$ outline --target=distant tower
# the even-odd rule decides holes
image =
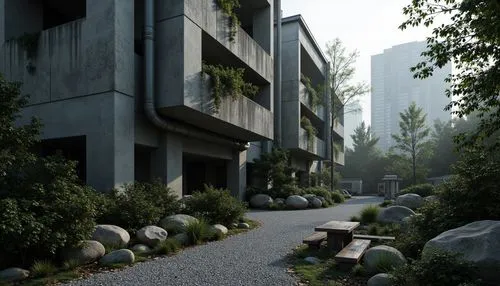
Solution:
[[[427,125],[432,126],[435,119],[446,121],[451,120],[451,113],[444,110],[445,106],[450,103],[450,98],[446,97],[445,90],[450,87],[444,80],[452,72],[451,63],[441,69],[435,71],[432,77],[424,80],[414,79],[409,67],[415,66],[422,59],[421,54],[426,48],[426,42],[412,42],[395,46],[389,49],[384,50],[384,53],[372,56],[371,61],[371,124],[373,133],[380,138],[377,146],[385,152],[394,144],[390,134],[399,134],[399,113],[408,107],[413,100],[427,114]]]

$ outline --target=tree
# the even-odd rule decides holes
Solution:
[[[432,26],[442,18],[446,18],[446,23],[435,27],[432,33],[427,39],[427,48],[422,55],[425,59],[411,69],[417,79],[430,77],[436,68],[440,68],[450,62],[454,62],[456,73],[448,76],[447,81],[452,84],[445,94],[453,100],[446,108],[461,118],[477,111],[480,121],[478,128],[468,136],[461,136],[457,138],[461,146],[471,146],[476,142],[481,142],[487,138],[494,138],[492,149],[500,148],[500,139],[498,135],[500,127],[500,65],[500,16],[500,6],[498,0],[413,0],[411,4],[403,9],[403,13],[409,18],[399,26],[403,30],[413,26]]]
[[[354,130],[354,134],[351,137],[353,141],[353,147],[355,152],[359,152],[367,156],[375,151],[375,145],[378,143],[379,139],[378,137],[374,137],[371,131],[371,126],[366,126],[364,121]]]
[[[431,138],[434,148],[433,154],[429,162],[430,176],[434,177],[439,176],[449,175],[451,172],[451,166],[455,163],[458,158],[455,145],[453,139],[457,133],[455,127],[454,129],[453,121],[443,122],[437,119],[434,123],[434,129],[431,133]]]
[[[399,123],[400,129],[400,134],[398,135],[393,134],[392,137],[395,141],[396,144],[394,148],[402,152],[402,154],[410,158],[412,174],[412,180],[413,184],[417,184],[417,178],[416,174],[417,170],[417,164],[428,155],[430,142],[427,138],[430,132],[430,128],[426,126],[426,114],[423,113],[423,109],[416,106],[417,105],[413,102],[408,109],[399,114],[401,119]]]
[[[369,92],[369,88],[367,84],[362,82],[353,82],[355,70],[354,65],[359,55],[358,51],[348,51],[340,39],[336,39],[326,44],[326,54],[329,61],[329,88],[330,96],[329,100],[331,105],[332,117],[331,121],[332,131],[332,135],[336,119],[345,114],[351,112],[359,112],[358,109],[353,108],[353,104],[357,101],[359,97]],[[332,150],[330,159],[332,166],[330,170],[330,175],[333,181],[335,174],[335,162],[336,153],[336,146],[333,135],[330,144]],[[334,190],[333,183],[330,189]]]

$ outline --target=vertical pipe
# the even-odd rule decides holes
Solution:
[[[274,46],[274,73],[275,71],[274,84],[275,89],[274,92],[274,138],[275,136],[274,145],[277,147],[282,147],[282,58],[281,54],[282,50],[281,32],[282,26],[282,21],[281,0],[274,0],[274,9],[276,28],[276,42]]]

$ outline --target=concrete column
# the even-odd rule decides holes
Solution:
[[[151,173],[154,180],[158,178],[170,188],[180,197],[182,197],[183,183],[183,147],[182,138],[172,133],[166,133],[164,132],[160,135],[159,146],[152,154],[151,163]]]
[[[114,188],[119,188],[125,183],[134,182],[134,98],[117,93],[110,93],[101,101],[103,105],[112,107],[106,110],[102,109],[95,116],[100,117],[99,124],[94,126],[91,132],[87,133],[86,139],[87,183],[100,191],[108,191]]]
[[[227,167],[227,185],[229,190],[231,190],[232,195],[241,200],[243,200],[245,195],[246,183],[246,165],[247,151],[240,152],[235,150],[233,153],[233,159],[228,162]]]

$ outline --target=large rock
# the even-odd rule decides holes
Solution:
[[[189,238],[187,234],[185,233],[180,233],[175,235],[174,234],[173,239],[174,239],[180,243],[182,245],[187,245],[189,242]]]
[[[180,233],[185,232],[186,227],[187,227],[190,222],[198,222],[198,219],[195,218],[191,216],[183,214],[175,214],[177,215],[173,215],[166,217],[160,221],[160,226],[168,232],[176,233]]]
[[[400,266],[406,264],[406,260],[402,253],[396,249],[389,246],[381,245],[368,249],[364,256],[364,265],[366,269],[369,273],[379,273],[384,271],[388,271],[391,269],[380,269],[382,268],[393,267],[395,268]]]
[[[322,206],[322,202],[319,198],[315,197],[314,197],[311,202],[312,207],[315,208],[321,208]]]
[[[222,237],[228,234],[228,230],[225,226],[220,224],[217,224],[210,227],[210,232],[213,234],[215,234]]]
[[[137,231],[136,236],[138,240],[142,243],[147,245],[151,247],[155,247],[157,245],[161,242],[167,239],[168,233],[165,229],[155,226],[146,226]]]
[[[367,282],[367,286],[391,286],[392,284],[390,275],[385,273],[380,273],[370,278]]]
[[[293,196],[289,196],[286,200],[286,205],[291,208],[298,209],[305,209],[307,208],[309,203],[308,200],[301,196],[297,195],[291,195]]]
[[[276,198],[274,201],[275,204],[279,206],[284,206],[285,204],[285,199],[281,198]]]
[[[415,213],[415,212],[408,208],[403,206],[393,206],[386,208],[382,208],[379,213],[377,219],[378,222],[385,223],[393,223],[402,224],[404,218],[409,217],[416,214]]]
[[[396,205],[398,205],[406,207],[414,210],[419,208],[424,204],[424,200],[421,196],[417,194],[410,193],[408,194],[401,195],[396,198]]]
[[[464,260],[471,262],[476,265],[483,279],[495,285],[500,285],[500,277],[499,273],[500,267],[500,221],[484,220],[486,221],[477,221],[458,228],[446,231],[426,243],[423,250],[423,256],[427,255],[434,249],[460,254]]]
[[[81,265],[92,263],[100,259],[105,253],[105,248],[100,242],[91,240],[85,240],[80,243],[79,246],[62,250],[61,255],[63,261],[73,261],[78,264]]]
[[[427,203],[435,202],[439,201],[439,198],[435,195],[431,195],[429,196],[428,196],[424,198],[424,202]]]
[[[106,266],[108,265],[119,264],[131,264],[135,261],[135,257],[134,253],[130,250],[126,249],[119,249],[121,250],[116,250],[109,253],[103,257],[99,260],[99,264]]]
[[[151,250],[152,249],[148,246],[143,244],[135,244],[131,249],[133,252],[138,254],[149,253]]]
[[[0,282],[13,282],[23,280],[29,277],[30,272],[27,270],[19,268],[9,268],[4,270],[0,271]]]
[[[98,241],[106,246],[119,247],[124,247],[128,244],[130,240],[130,236],[128,232],[124,229],[120,227],[113,225],[97,225],[92,236],[92,240]]]
[[[269,196],[264,194],[259,194],[252,196],[252,198],[250,200],[250,206],[254,208],[259,208],[264,209],[262,208],[267,208],[273,203],[273,199]]]

